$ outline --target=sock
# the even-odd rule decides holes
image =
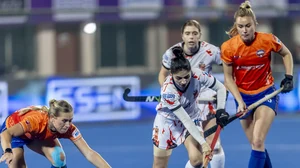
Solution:
[[[56,167],[52,165],[51,164],[51,168],[67,168],[67,165],[65,165],[62,167]]]
[[[264,168],[272,168],[271,160],[270,159],[269,155],[267,151],[267,149],[265,149],[266,158]]]
[[[248,168],[264,168],[264,166],[266,158],[265,152],[258,151],[254,150],[252,150],[251,155],[249,162]]]
[[[210,167],[213,168],[225,168],[225,155],[222,147],[220,147],[218,153],[214,154],[212,160],[210,162]]]
[[[202,164],[195,167],[191,165],[190,160],[186,163],[185,168],[201,168],[202,166]]]

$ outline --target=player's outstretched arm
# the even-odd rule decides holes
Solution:
[[[183,124],[185,127],[193,137],[202,147],[203,153],[206,155],[210,155],[211,151],[211,149],[208,144],[205,140],[203,136],[200,133],[200,132],[192,120],[186,112],[183,107],[180,106],[180,107],[173,111],[173,112]]]
[[[1,146],[4,153],[1,157],[0,160],[0,162],[4,162],[5,161],[7,165],[9,165],[13,158],[11,146],[11,141],[13,136],[16,137],[20,136],[24,134],[24,130],[20,124],[15,124],[15,125],[9,128],[2,132],[0,136],[1,136]]]
[[[111,166],[103,159],[101,155],[89,147],[89,146],[84,139],[85,138],[81,138],[73,142],[76,146],[89,162],[90,162],[95,166],[98,168],[111,168]]]

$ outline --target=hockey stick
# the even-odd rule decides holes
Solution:
[[[126,101],[131,102],[160,102],[160,96],[131,96],[127,95],[129,94],[131,90],[128,88],[127,87],[124,91],[123,95],[123,99]],[[216,99],[212,97],[213,98],[201,98],[197,100],[200,101],[204,101],[202,102],[209,101],[215,101]]]
[[[214,125],[216,126],[213,126],[207,130],[205,131],[204,132],[204,136],[205,138],[211,135],[217,131],[218,125]],[[227,125],[236,119],[240,117],[243,113],[237,113],[234,115],[229,117],[228,121],[226,125]]]
[[[264,102],[272,98],[280,93],[283,89],[283,87],[281,87],[281,88],[268,95],[267,95],[263,98],[259,100],[247,107],[248,112],[249,111],[252,110]],[[216,125],[214,126],[208,130],[207,131],[214,128],[215,126],[216,131],[211,144],[211,149],[213,150],[218,139],[221,131],[221,127],[220,125]],[[243,113],[237,113],[236,115],[230,118],[227,124],[231,122],[240,117]],[[209,162],[209,156],[205,156],[205,160],[203,165],[202,168],[206,168]]]
[[[128,96],[128,94],[129,94],[131,90],[128,88],[127,87],[124,91],[123,95],[123,99],[126,101],[131,102],[159,102],[160,100],[160,96]]]

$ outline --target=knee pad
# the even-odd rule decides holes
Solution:
[[[66,157],[64,152],[62,148],[58,146],[55,146],[53,152],[52,151],[51,156],[53,161],[53,165],[56,167],[64,167],[66,164]]]

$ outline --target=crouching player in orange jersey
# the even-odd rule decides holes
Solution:
[[[23,146],[25,145],[32,150],[46,157],[52,164],[51,168],[66,168],[66,157],[62,147],[58,139],[63,138],[70,139],[85,157],[89,161],[96,167],[106,168],[110,168],[110,165],[95,151],[91,149],[83,138],[76,126],[72,124],[72,120],[74,114],[72,106],[67,102],[63,100],[52,100],[49,102],[50,106],[49,108],[42,106],[33,106],[21,109],[13,113],[6,119],[1,128],[1,145],[4,153],[0,159],[0,162],[6,162],[9,168],[26,168],[26,165],[24,157],[24,150]]]

